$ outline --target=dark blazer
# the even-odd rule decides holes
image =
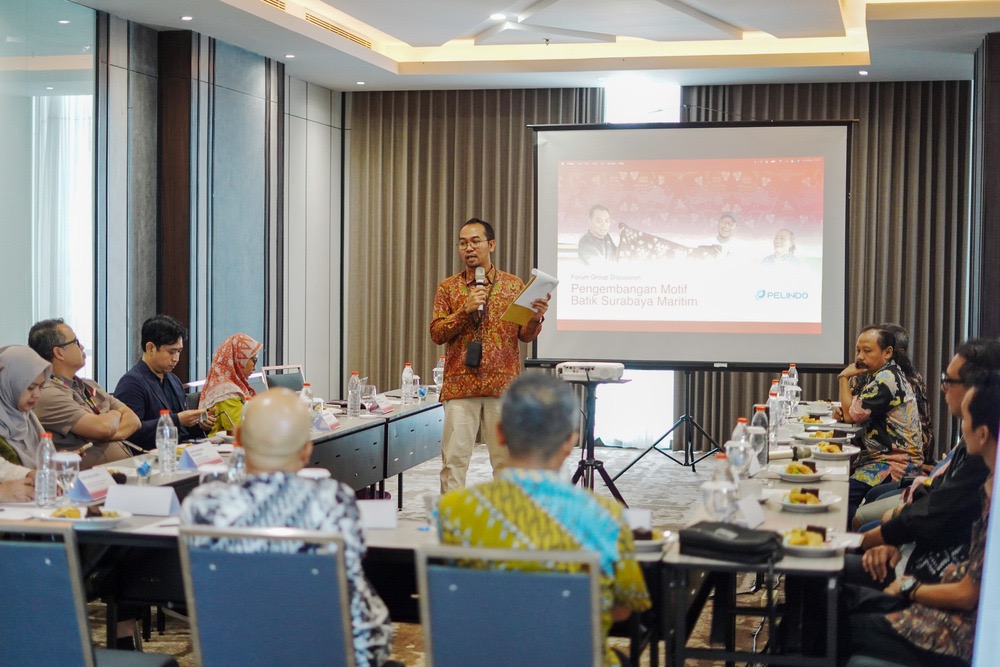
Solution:
[[[160,416],[160,410],[170,410],[173,422],[178,428],[179,442],[204,437],[204,432],[199,426],[187,427],[180,426],[177,413],[187,409],[184,390],[181,382],[173,373],[167,373],[162,382],[141,359],[118,382],[114,395],[136,413],[141,422],[141,427],[129,440],[147,450],[155,449],[155,432]]]

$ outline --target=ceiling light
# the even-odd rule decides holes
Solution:
[[[54,90],[54,87],[52,86],[46,86],[46,90]]]
[[[870,73],[866,70],[859,70],[859,75],[862,76],[868,76],[869,74]]]
[[[490,19],[496,21],[502,21],[507,19],[506,15],[501,13],[495,13],[490,15]]]
[[[285,58],[288,59],[293,59],[295,58],[295,54],[285,54]]]
[[[63,19],[65,20],[58,20],[58,23],[61,25],[66,25],[71,23],[69,22],[71,21]]]
[[[358,81],[357,80],[356,85],[363,86],[365,85],[365,82],[363,81]]]
[[[191,16],[182,16],[181,19],[183,21],[189,21],[193,20],[193,17]]]

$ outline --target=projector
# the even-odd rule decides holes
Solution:
[[[624,371],[623,363],[607,362],[568,361],[560,363],[556,366],[556,376],[567,382],[578,381],[616,381],[621,379]]]

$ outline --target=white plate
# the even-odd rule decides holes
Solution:
[[[825,472],[821,471],[811,474],[796,474],[786,472],[787,464],[783,465],[773,465],[769,466],[769,470],[778,476],[781,480],[796,483],[806,483],[819,481],[824,476]]]
[[[819,504],[807,504],[789,503],[788,498],[789,494],[783,494],[779,503],[784,511],[806,513],[815,513],[827,511],[833,505],[840,501],[841,498],[828,491],[820,490],[820,500]]]
[[[786,555],[802,557],[811,557],[815,558],[832,556],[836,555],[840,547],[829,540],[818,546],[790,545],[788,543],[789,533],[783,537],[783,547]]]
[[[234,449],[234,444],[220,444],[216,446],[216,451],[220,454],[231,454]]]
[[[813,447],[813,453],[812,458],[819,460],[835,461],[848,460],[862,451],[859,447],[845,444],[842,447],[843,452],[835,453],[820,452],[817,447]]]
[[[36,515],[39,519],[46,520],[71,522],[76,529],[97,528],[106,528],[114,525],[125,519],[132,517],[132,513],[121,510],[115,510],[117,516],[111,517],[92,517],[76,518],[56,517],[50,516],[57,510],[51,509],[44,509],[38,511]],[[82,506],[81,510],[85,512],[86,508]]]
[[[808,422],[803,420],[810,415],[804,415],[806,416],[800,417],[796,420],[807,427],[814,426],[822,426],[829,425],[837,423],[836,419],[832,417],[820,417],[818,422]]]
[[[634,540],[634,543],[636,552],[657,552],[662,550],[666,540],[662,539],[656,540]]]
[[[851,435],[840,437],[819,437],[815,436],[815,432],[806,432],[793,435],[794,440],[804,441],[812,443],[823,442],[837,443],[840,444],[850,442],[855,437]]]

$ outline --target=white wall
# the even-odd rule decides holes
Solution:
[[[340,398],[343,371],[341,367],[341,241],[343,220],[341,216],[342,178],[341,162],[342,142],[341,94],[289,77],[286,81],[286,153],[285,210],[284,363],[301,363],[316,396],[326,398]]]

